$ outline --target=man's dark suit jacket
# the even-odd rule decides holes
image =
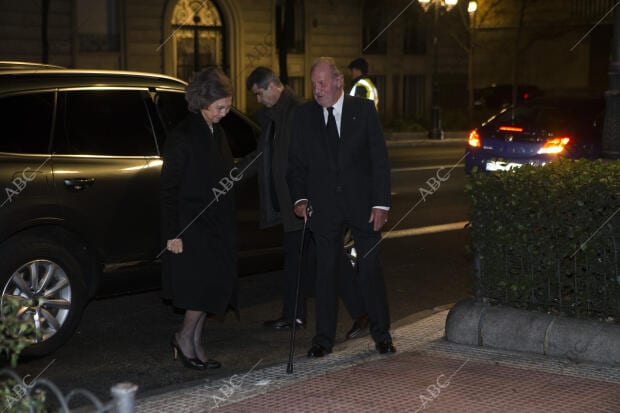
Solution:
[[[313,209],[310,225],[313,231],[319,233],[327,230],[329,223],[337,212],[336,198],[341,197],[344,202],[343,212],[348,224],[363,229],[373,228],[368,222],[372,206],[391,206],[390,169],[385,141],[378,114],[372,101],[365,99],[345,95],[342,109],[339,156],[336,160],[330,149],[322,106],[314,101],[307,102],[296,111],[293,141],[290,148],[287,178],[292,200],[309,199]]]
[[[285,232],[301,230],[304,222],[294,215],[292,203],[286,178],[289,150],[293,127],[293,111],[305,101],[296,95],[289,87],[285,87],[275,105],[270,108],[263,108],[256,113],[263,132],[257,146],[257,150],[247,156],[240,165],[242,170],[249,161],[254,161],[244,174],[250,177],[253,173],[258,172],[259,197],[260,201],[260,228],[267,228],[282,223]],[[271,191],[276,191],[273,197]]]

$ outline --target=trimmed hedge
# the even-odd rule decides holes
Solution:
[[[538,167],[526,165],[511,171],[489,175],[474,173],[465,189],[471,198],[470,218],[472,239],[476,260],[476,294],[479,299],[512,306],[580,317],[598,318],[617,322],[620,314],[620,161],[563,160]]]
[[[9,412],[21,413],[32,412],[46,412],[45,404],[46,394],[42,389],[35,389],[28,393],[28,386],[32,384],[32,378],[19,382],[6,373],[2,367],[3,357],[9,360],[12,367],[16,367],[20,353],[29,343],[25,338],[33,333],[34,326],[32,321],[23,321],[18,317],[18,313],[22,306],[29,303],[7,298],[0,300],[0,413]]]

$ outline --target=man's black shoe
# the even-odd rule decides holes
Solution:
[[[368,333],[369,320],[367,315],[363,315],[355,320],[351,328],[346,335],[345,339],[347,340],[355,338],[361,337]]]
[[[212,359],[209,358],[207,361],[203,362],[205,365],[207,369],[217,369],[221,367],[221,363],[219,361]]]
[[[395,353],[396,349],[391,340],[387,340],[387,341],[376,343],[376,347],[377,351],[381,354],[391,353]]]
[[[275,320],[265,321],[263,326],[267,327],[272,328],[276,330],[287,330],[292,328],[292,321],[281,317],[281,318]],[[305,328],[305,322],[300,319],[296,319],[296,328]]]
[[[314,344],[308,352],[308,357],[322,357],[332,352],[332,350],[317,344]]]

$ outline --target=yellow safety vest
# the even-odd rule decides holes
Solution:
[[[360,78],[352,87],[350,93],[351,96],[355,96],[355,92],[357,87],[363,87],[366,92],[364,97],[367,99],[373,100],[375,104],[376,109],[378,110],[378,102],[379,104],[378,92],[375,86],[370,79],[366,78]]]

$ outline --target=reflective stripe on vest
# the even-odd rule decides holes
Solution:
[[[376,107],[378,110],[378,102],[379,104],[378,94],[377,90],[374,84],[368,79],[362,78],[355,83],[351,89],[350,94],[351,96],[355,96],[355,91],[358,86],[363,87],[366,91],[366,98],[374,101]]]

